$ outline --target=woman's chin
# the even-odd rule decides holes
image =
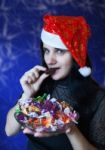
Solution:
[[[63,76],[59,75],[51,75],[51,77],[52,79],[58,81],[56,80],[60,80],[64,78]]]
[[[61,78],[57,75],[53,74],[52,76],[51,74],[51,78],[54,80],[59,80]]]

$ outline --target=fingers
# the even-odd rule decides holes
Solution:
[[[71,132],[71,129],[70,128],[66,130],[66,132],[67,134]]]
[[[49,76],[49,74],[43,73],[40,77],[40,79],[39,77],[36,83],[37,84],[32,85],[35,86],[37,87],[38,85],[40,88],[40,86],[45,79]]]
[[[23,131],[24,134],[30,134],[34,136],[35,137],[41,137],[39,138],[44,137],[49,137],[59,135],[56,133],[51,133],[39,132],[35,132],[27,128],[26,127]]]
[[[48,137],[53,135],[54,136],[58,135],[58,133],[53,133],[52,131],[52,133],[38,132],[34,132],[31,130],[27,128],[26,127],[23,131],[23,133],[31,134],[35,136],[36,137]],[[69,133],[71,132],[71,128],[68,129],[64,132]]]
[[[57,136],[59,134],[57,133],[51,133],[39,132],[35,132],[34,135],[36,137],[46,137]]]
[[[47,137],[52,136],[47,133],[36,132],[35,134],[34,132],[34,136],[37,137]]]
[[[28,71],[26,72],[25,73],[20,80],[20,83],[23,84],[30,84],[36,82],[34,81],[38,81],[37,80],[40,76],[40,72],[43,71],[43,72],[46,71],[46,68],[42,66],[37,66],[39,65],[36,66]],[[43,77],[42,78],[43,80]]]
[[[26,127],[23,131],[24,134],[30,134],[36,137],[48,137],[50,135],[47,133],[35,132],[27,128]]]
[[[31,130],[27,128],[26,127],[23,131],[24,134],[29,134],[34,135],[34,132]]]

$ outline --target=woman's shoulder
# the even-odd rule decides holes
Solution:
[[[94,114],[90,123],[90,129],[89,131],[91,139],[96,143],[98,143],[102,145],[105,145],[105,90],[102,88],[101,87],[97,93],[96,97],[97,101],[97,108],[95,112],[94,113]]]
[[[105,104],[105,89],[101,87],[100,87],[96,95],[96,99],[98,99],[101,104],[102,100]]]

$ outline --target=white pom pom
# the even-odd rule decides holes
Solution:
[[[90,75],[91,73],[91,68],[89,67],[85,67],[87,66],[83,67],[78,70],[82,76],[86,77]]]

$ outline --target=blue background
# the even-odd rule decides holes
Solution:
[[[26,144],[27,140],[25,136],[21,133],[12,137],[7,137],[4,130],[7,112],[16,102],[22,92],[21,86],[20,85],[19,80],[23,73],[35,65],[40,63],[39,51],[40,47],[40,35],[42,24],[42,18],[44,14],[63,15],[81,15],[85,17],[90,25],[92,30],[92,35],[89,41],[89,45],[88,47],[93,66],[93,71],[92,76],[101,86],[105,88],[105,1],[103,0],[0,0],[0,149],[3,150],[26,150]]]

